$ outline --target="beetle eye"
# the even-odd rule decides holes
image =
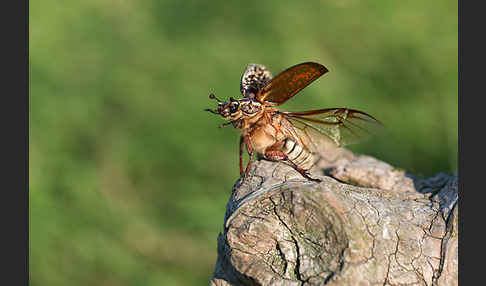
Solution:
[[[235,105],[230,105],[230,111],[231,113],[235,113],[238,109],[238,104],[233,104]]]

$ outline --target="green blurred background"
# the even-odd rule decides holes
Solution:
[[[356,1],[243,1],[231,4],[227,1],[158,1],[108,0],[67,1],[30,1],[30,146],[30,239],[29,256],[31,285],[207,285],[216,260],[216,241],[232,186],[238,178],[238,133],[230,127],[218,129],[223,120],[202,110],[216,105],[207,95],[213,91],[219,98],[238,97],[240,76],[248,63],[263,63],[275,74],[292,65],[306,61],[318,61],[331,71],[280,108],[291,111],[330,107],[347,107],[359,109],[374,115],[386,125],[386,132],[362,144],[350,146],[353,151],[372,155],[419,176],[431,176],[439,172],[457,172],[458,124],[458,32],[457,1]]]

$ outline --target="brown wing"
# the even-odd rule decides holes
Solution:
[[[383,125],[379,121],[369,114],[356,110],[345,108],[331,108],[325,109],[300,112],[281,112],[291,122],[296,132],[305,145],[311,145],[310,148],[315,149],[324,144],[328,147],[333,145],[339,147],[358,142],[367,138],[375,134]]]
[[[257,97],[258,101],[267,105],[279,105],[285,102],[322,75],[328,71],[323,65],[312,62],[306,62],[291,67],[285,70],[273,78],[258,92]]]

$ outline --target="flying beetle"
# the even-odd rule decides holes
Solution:
[[[249,64],[241,77],[240,90],[243,98],[239,99],[230,98],[230,102],[223,102],[211,93],[209,97],[218,101],[217,110],[205,109],[210,112],[221,116],[228,121],[221,126],[231,125],[241,131],[239,151],[239,161],[240,175],[246,178],[255,152],[265,159],[284,162],[292,167],[304,177],[310,181],[320,182],[320,180],[311,177],[309,171],[316,161],[316,151],[323,142],[338,147],[357,142],[369,136],[376,127],[383,126],[380,122],[372,116],[364,112],[348,108],[330,108],[311,110],[300,112],[289,112],[273,108],[282,104],[328,71],[327,67],[315,62],[305,62],[290,67],[273,77],[266,67],[256,64]],[[243,168],[243,154],[245,146],[250,158],[244,170]]]

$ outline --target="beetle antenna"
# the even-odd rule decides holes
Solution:
[[[209,93],[209,98],[212,99],[214,99],[218,101],[218,103],[219,103],[223,102],[219,99],[217,98],[216,97],[212,92],[210,95]]]
[[[216,110],[206,109],[203,110],[206,111],[210,112],[214,114],[219,114]]]

